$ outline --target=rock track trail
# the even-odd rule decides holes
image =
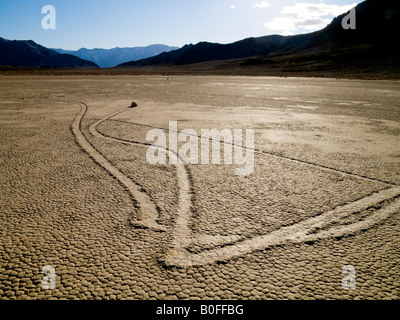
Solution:
[[[340,170],[300,160],[277,155],[256,149],[249,149],[255,153],[276,157],[302,165],[311,166],[359,179],[386,185],[386,189],[376,192],[352,202],[338,206],[329,211],[325,212],[296,224],[284,227],[271,233],[249,239],[242,240],[236,236],[200,236],[194,237],[189,225],[192,214],[191,195],[193,191],[190,180],[190,171],[180,158],[176,167],[176,176],[179,188],[179,204],[172,232],[172,246],[166,251],[163,263],[167,266],[188,267],[209,264],[234,258],[259,250],[264,250],[270,247],[291,243],[312,242],[329,237],[340,237],[357,233],[385,220],[400,209],[400,186],[395,184]],[[125,186],[132,196],[139,204],[141,212],[141,219],[132,223],[133,227],[148,228],[157,231],[166,231],[167,227],[157,224],[158,214],[156,206],[148,194],[142,191],[140,186],[135,183],[107,160],[86,138],[81,129],[81,122],[88,109],[85,103],[79,102],[81,108],[72,125],[72,131],[80,147],[91,156],[93,160]],[[145,143],[112,137],[100,132],[97,127],[106,120],[119,121],[151,128],[156,128],[150,126],[126,121],[111,119],[115,116],[130,109],[124,108],[105,117],[90,125],[89,130],[90,134],[97,138],[105,139],[111,142],[128,144],[146,147],[151,145]],[[186,249],[191,244],[200,242],[214,248],[197,253],[191,253]],[[165,148],[164,152],[171,152]]]
[[[150,228],[159,231],[166,231],[166,228],[157,223],[158,215],[157,209],[154,203],[146,193],[142,191],[140,186],[139,186],[117,168],[110,163],[86,138],[81,129],[82,120],[88,109],[87,104],[80,102],[81,107],[81,111],[76,117],[71,127],[76,139],[76,141],[81,148],[90,155],[95,162],[106,170],[124,186],[125,186],[134,199],[138,202],[142,216],[142,218],[138,221],[133,222],[137,227]],[[112,114],[97,123],[99,124],[107,119],[124,111],[124,110]]]

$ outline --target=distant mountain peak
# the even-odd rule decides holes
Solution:
[[[71,54],[83,59],[94,62],[103,68],[113,67],[122,63],[129,61],[135,60],[139,60],[160,54],[160,53],[167,52],[178,49],[178,47],[171,47],[166,45],[158,44],[148,45],[150,46],[140,47],[117,47],[110,49],[105,49],[97,48],[91,49],[83,48],[73,51],[74,50],[52,49],[60,53],[66,53]]]

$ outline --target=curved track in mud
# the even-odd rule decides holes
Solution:
[[[173,237],[171,248],[166,252],[164,263],[169,266],[186,267],[201,265],[227,260],[259,250],[264,250],[270,247],[290,243],[312,242],[320,239],[350,235],[367,229],[385,220],[400,209],[400,187],[391,183],[299,160],[272,154],[252,148],[254,153],[265,154],[301,164],[315,167],[364,180],[387,184],[388,188],[379,192],[375,192],[356,201],[345,204],[323,213],[315,217],[304,220],[294,225],[282,228],[268,234],[244,240],[234,236],[226,237],[221,237],[217,235],[213,237],[200,237],[194,238],[189,227],[189,222],[191,218],[191,188],[188,169],[181,160],[178,161],[177,170],[177,177],[179,189],[179,205],[172,233]],[[154,204],[148,195],[140,191],[140,187],[132,182],[129,178],[116,168],[90,144],[83,134],[80,128],[82,119],[86,113],[88,107],[81,102],[82,109],[72,125],[73,131],[79,145],[101,166],[128,188],[134,198],[139,202],[143,218],[135,223],[139,227],[144,227],[164,231],[165,227],[157,224],[158,214]],[[96,129],[100,124],[129,109],[125,108],[105,117],[89,126],[89,131],[93,136],[115,142],[149,147],[149,144],[112,137],[101,133]],[[217,248],[197,253],[191,253],[186,249],[190,244],[199,241]],[[361,217],[359,213],[368,210],[368,214]],[[143,125],[131,122],[126,122],[132,124]],[[164,152],[171,152],[165,148]]]
[[[165,227],[160,225],[156,221],[158,218],[158,212],[153,202],[146,193],[142,192],[140,187],[136,184],[128,177],[117,168],[110,163],[100,152],[96,150],[90,142],[85,137],[81,129],[82,120],[88,109],[87,105],[80,102],[81,110],[74,120],[71,127],[77,142],[83,150],[91,156],[93,160],[107,171],[124,186],[125,186],[134,199],[138,202],[142,216],[140,220],[135,223],[137,227],[150,228],[159,231],[166,231]],[[124,111],[120,111],[108,117],[111,117]]]

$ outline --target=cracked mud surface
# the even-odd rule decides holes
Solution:
[[[400,167],[400,111],[399,106],[400,86],[397,82],[235,77],[120,77],[0,77],[0,144],[0,299],[400,299],[399,201]],[[253,175],[240,177],[234,174],[235,165],[149,165],[146,160],[146,134],[152,127],[168,130],[168,121],[178,120],[178,129],[255,129],[255,163]],[[50,264],[56,268],[56,290],[42,290],[42,267]],[[356,290],[346,290],[341,285],[344,265],[353,265],[356,271]],[[88,106],[75,129],[73,125],[84,105]],[[139,104],[137,108],[127,109],[133,100]],[[79,144],[80,133],[88,145]],[[149,220],[150,226],[138,225]]]

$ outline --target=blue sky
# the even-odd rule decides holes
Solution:
[[[321,29],[337,15],[345,12],[362,0],[242,0],[115,0],[111,1],[97,0],[0,0],[0,37],[13,40],[32,40],[49,48],[78,49],[82,47],[91,48],[102,48],[144,46],[152,44],[163,44],[179,46],[189,43],[196,43],[202,41],[228,43],[246,38],[275,34],[297,34]],[[46,30],[42,29],[42,20],[45,14],[40,13],[44,5],[53,5],[56,10],[56,30]]]

